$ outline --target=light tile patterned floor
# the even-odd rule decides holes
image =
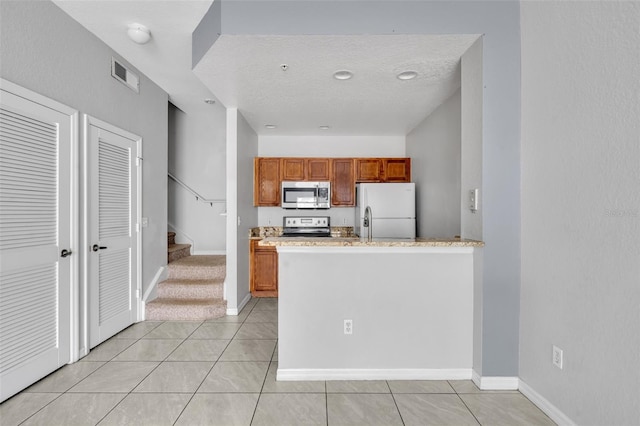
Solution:
[[[277,299],[252,299],[239,315],[203,322],[143,322],[132,326],[95,348],[81,361],[62,368],[0,405],[0,425],[23,425],[300,425],[307,424],[338,425],[554,425],[551,420],[519,392],[482,392],[470,381],[393,381],[279,382],[275,380],[277,365]]]

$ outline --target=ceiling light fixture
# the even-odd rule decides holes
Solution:
[[[319,126],[319,129],[322,130],[329,130],[330,128],[330,126],[326,125],[323,125]]]
[[[151,34],[149,29],[143,25],[138,23],[134,23],[129,25],[127,33],[130,39],[139,44],[144,44],[148,42],[151,38]]]
[[[338,80],[348,80],[352,78],[354,74],[350,71],[346,70],[339,70],[335,72],[334,71],[333,77]]]
[[[266,123],[265,128],[269,129],[273,129],[277,128],[277,126],[272,124],[267,124]]]
[[[398,79],[403,80],[410,80],[415,79],[418,75],[418,73],[414,71],[406,71],[399,73],[397,76]]]
[[[206,98],[205,100],[204,98],[204,102],[207,104],[215,104],[215,100],[210,98]]]

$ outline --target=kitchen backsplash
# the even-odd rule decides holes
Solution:
[[[263,226],[259,227],[251,228],[249,232],[249,238],[258,238],[277,237],[281,236],[283,231],[283,227],[279,226]],[[331,236],[345,238],[354,236],[353,227],[351,226],[331,226]]]
[[[330,216],[330,225],[343,227],[348,226],[354,226],[355,214],[355,208],[347,207],[337,207],[324,210],[284,209],[277,207],[258,207],[258,225],[264,227],[278,227],[283,225],[283,217],[290,216]]]

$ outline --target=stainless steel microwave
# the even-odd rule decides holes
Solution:
[[[330,182],[305,182],[283,181],[282,185],[281,202],[282,208],[291,209],[326,209],[330,208]]]

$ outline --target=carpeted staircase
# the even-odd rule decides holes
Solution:
[[[147,320],[202,320],[218,318],[226,315],[226,302],[223,298],[223,284],[226,273],[226,257],[222,255],[190,255],[191,244],[175,244],[175,233],[168,232],[168,279],[158,284],[157,298],[146,305],[146,312],[145,316]]]

